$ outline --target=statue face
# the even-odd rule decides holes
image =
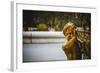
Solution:
[[[65,36],[67,39],[68,40],[72,39],[73,36],[75,36],[75,32],[76,28],[74,24],[70,22],[68,23],[64,26],[63,32]]]
[[[67,39],[68,40],[72,39],[73,35],[73,31],[72,30],[68,30],[65,32],[65,36]]]

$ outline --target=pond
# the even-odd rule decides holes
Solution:
[[[51,61],[63,61],[67,60],[67,58],[62,48],[62,43],[46,43],[40,44],[42,43],[38,44],[39,43],[35,44],[23,44],[23,62],[38,62]]]

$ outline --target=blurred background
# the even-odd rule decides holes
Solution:
[[[90,30],[91,28],[90,29],[91,25],[91,21],[90,17],[91,19],[91,14],[89,13],[82,13],[68,12],[63,12],[49,11],[37,11],[27,10],[23,10],[23,27],[24,29],[22,30],[27,31],[62,31],[63,28],[65,24],[69,21],[74,22],[77,27],[81,27],[86,30]]]

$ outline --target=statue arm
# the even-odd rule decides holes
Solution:
[[[75,37],[71,37],[73,38],[71,39],[64,44],[63,47],[64,48],[70,48],[74,45],[75,41]]]

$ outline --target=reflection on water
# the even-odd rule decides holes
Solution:
[[[62,61],[67,60],[67,58],[63,50],[62,49],[62,43],[47,43],[45,44],[23,44],[23,62],[35,62],[48,61]]]

